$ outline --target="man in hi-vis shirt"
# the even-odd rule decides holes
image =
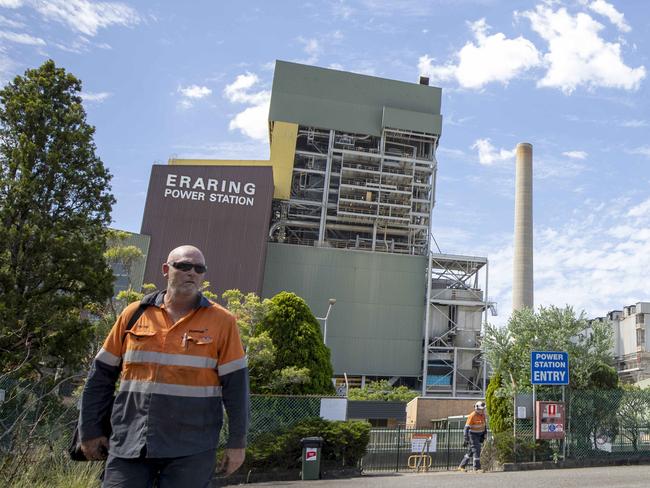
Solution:
[[[228,475],[238,469],[244,461],[249,408],[249,389],[247,363],[234,316],[220,306],[206,299],[199,291],[207,269],[202,251],[192,246],[182,246],[171,251],[161,270],[167,279],[167,289],[145,297],[142,302],[129,305],[119,317],[94,361],[82,395],[79,428],[82,450],[88,459],[99,460],[107,457],[103,487],[147,488],[157,479],[159,488],[208,487],[215,469],[216,449],[223,420],[222,404],[227,411],[229,422],[229,437],[220,469]],[[103,433],[101,422],[104,413],[112,408],[110,441]],[[131,327],[126,327],[136,312],[142,314]],[[119,377],[119,388],[114,389]]]
[[[465,471],[471,459],[475,471],[482,472],[480,460],[482,443],[484,442],[487,434],[487,425],[485,413],[486,409],[486,405],[484,401],[477,401],[474,406],[474,411],[469,414],[464,429],[464,444],[468,449],[457,470]]]

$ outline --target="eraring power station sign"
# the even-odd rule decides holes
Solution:
[[[164,197],[168,198],[201,201],[223,204],[253,206],[255,203],[256,183],[249,181],[241,181],[230,179],[207,178],[182,174],[182,168],[176,172],[167,174],[164,191]]]
[[[531,383],[534,385],[565,385],[569,384],[569,361],[567,352],[549,351],[531,351]]]
[[[161,266],[170,250],[182,244],[193,244],[204,252],[208,269],[205,279],[210,282],[212,291],[219,295],[228,289],[236,288],[245,293],[250,292],[261,293],[266,253],[267,238],[274,186],[271,167],[155,165],[152,168],[141,233],[152,237],[144,277],[145,283],[155,283],[160,290],[165,287],[166,281],[161,272]]]

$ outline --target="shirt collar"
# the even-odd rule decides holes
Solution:
[[[166,292],[166,288],[165,290],[159,291],[153,298],[153,305],[159,308],[163,306],[164,302],[164,296]],[[199,292],[199,299],[196,306],[193,308],[203,308],[210,307],[211,303],[203,294]]]

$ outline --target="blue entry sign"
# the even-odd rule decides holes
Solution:
[[[565,385],[569,384],[569,364],[567,352],[549,351],[531,351],[531,383],[535,385]]]

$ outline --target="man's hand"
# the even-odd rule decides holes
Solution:
[[[107,458],[108,452],[108,440],[106,436],[100,437],[81,442],[81,449],[83,453],[88,460],[103,460]]]
[[[234,473],[242,464],[245,458],[245,448],[226,448],[224,451],[224,455],[219,467],[219,471],[223,473],[225,477]]]
[[[468,447],[469,445],[469,439],[467,438],[465,438],[463,443],[463,447]]]

